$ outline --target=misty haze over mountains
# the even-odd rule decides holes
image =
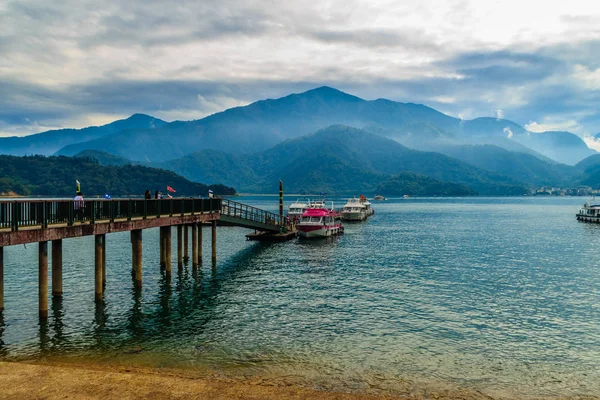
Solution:
[[[528,188],[542,185],[575,186],[585,181],[592,186],[597,185],[584,171],[597,163],[577,163],[598,153],[588,147],[580,137],[568,132],[529,132],[514,122],[497,118],[457,119],[420,104],[394,102],[383,99],[367,101],[329,87],[322,87],[302,93],[255,102],[247,106],[232,108],[199,120],[167,122],[142,114],[99,127],[56,130],[19,138],[0,138],[0,153],[14,155],[34,154],[75,156],[82,155],[94,156],[102,163],[120,165],[132,162],[169,169],[195,181],[220,183],[236,187],[240,191],[271,191],[279,178],[283,178],[289,191],[340,191],[375,190],[398,174],[409,172],[446,182],[457,183],[486,195],[521,194]]]

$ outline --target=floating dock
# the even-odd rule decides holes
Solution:
[[[251,241],[270,242],[283,242],[291,240],[296,238],[297,234],[295,230],[291,231],[279,233],[262,232],[247,234],[246,236],[247,240]]]

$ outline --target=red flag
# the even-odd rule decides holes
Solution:
[[[176,192],[176,190],[169,186],[167,186],[167,191],[175,193],[173,192]]]

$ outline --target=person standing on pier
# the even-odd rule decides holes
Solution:
[[[85,204],[84,201],[81,190],[80,192],[79,190],[74,198],[74,210],[78,221],[82,221],[83,217],[83,212]]]

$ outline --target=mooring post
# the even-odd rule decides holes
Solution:
[[[142,286],[142,229],[131,230],[132,253],[133,269],[133,274],[136,287],[141,288]]]
[[[172,230],[171,226],[166,226],[165,228],[164,226],[165,234],[165,262],[166,272],[169,276],[170,275],[172,271]]]
[[[47,241],[43,241],[38,243],[38,253],[39,275],[39,318],[44,319],[48,318],[48,250]]]
[[[216,220],[211,221],[212,241],[212,263],[214,267],[216,265],[217,257],[217,234],[216,236],[217,228],[217,224]]]
[[[104,288],[106,285],[107,278],[106,277],[106,235],[102,233],[102,283]]]
[[[52,297],[59,297],[63,295],[62,268],[62,239],[52,240]]]
[[[198,263],[198,244],[197,223],[193,223],[192,226],[192,266],[197,269]]]
[[[203,225],[201,221],[198,225],[198,265],[202,265],[203,254],[202,243],[203,239],[202,238]]]
[[[103,294],[102,257],[102,235],[98,234],[99,235],[95,235],[95,301],[102,301]]]
[[[187,263],[189,260],[189,254],[188,249],[189,245],[188,240],[188,225],[183,225],[184,235],[184,252],[183,261]]]
[[[3,247],[0,246],[0,315],[4,310],[4,259],[3,255],[4,255]]]
[[[177,256],[178,268],[182,268],[183,264],[183,257],[182,252],[183,248],[182,237],[182,226],[178,224],[177,229]]]

